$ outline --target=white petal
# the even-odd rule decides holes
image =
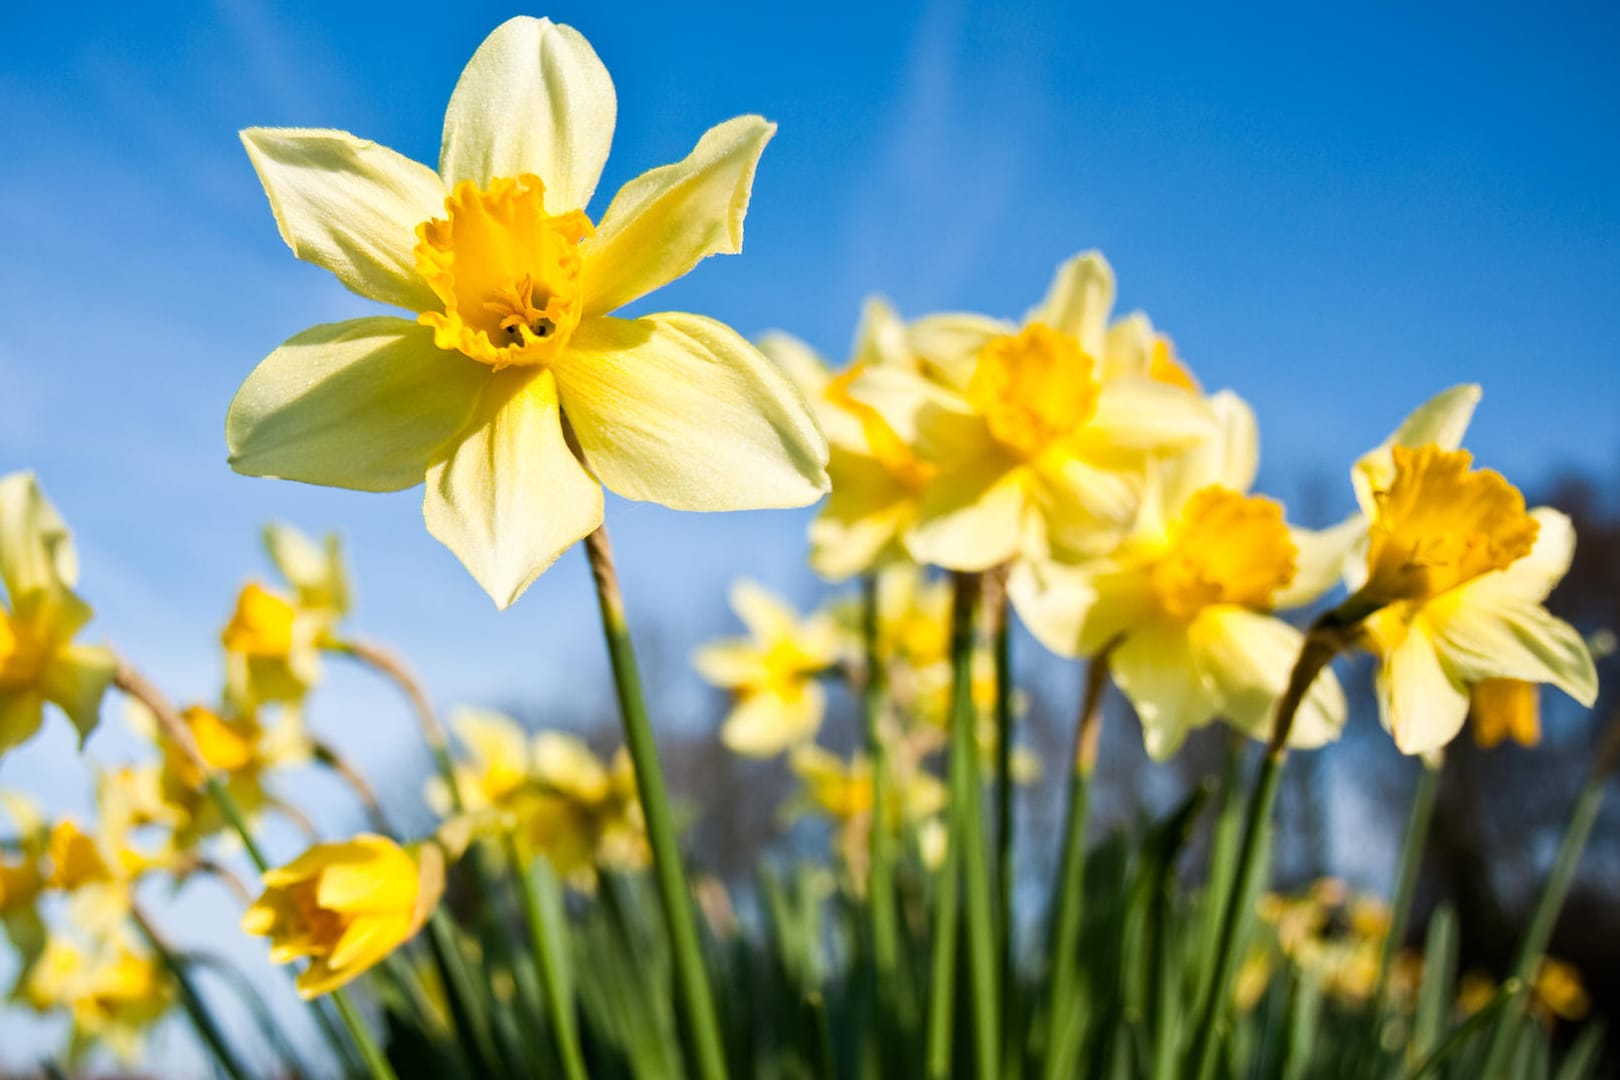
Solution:
[[[1110,570],[1105,567],[1095,571],[1044,561],[1024,560],[1015,564],[1009,575],[1007,592],[1020,618],[1038,641],[1054,652],[1067,657],[1092,657],[1115,637],[1149,620],[1157,610],[1149,576],[1143,573]]]
[[[379,144],[336,130],[249,128],[240,136],[271,204],[282,239],[299,258],[329,270],[351,290],[364,297],[416,311],[435,310],[442,304],[417,272],[414,253],[417,225],[444,214],[446,190],[433,170]]]
[[[1307,605],[1333,588],[1348,573],[1359,568],[1365,571],[1365,555],[1358,550],[1365,540],[1366,522],[1359,514],[1354,514],[1337,524],[1321,531],[1290,527],[1290,536],[1296,547],[1296,573],[1291,582],[1273,596],[1273,606],[1280,610]]]
[[[1381,719],[1403,753],[1413,755],[1441,749],[1455,737],[1465,723],[1469,702],[1468,693],[1443,668],[1433,642],[1421,626],[1416,626],[1385,659],[1376,677]]]
[[[502,24],[481,44],[459,78],[446,112],[439,168],[447,188],[467,179],[483,189],[494,179],[536,174],[545,184],[544,203],[548,214],[586,208],[609,153],[616,117],[616,96],[611,78],[585,37],[571,27],[546,20],[519,16]]]
[[[429,532],[451,549],[500,608],[506,608],[568,548],[602,524],[602,490],[566,445],[551,371],[512,370],[492,377],[470,426],[446,458],[428,469],[423,512]]]
[[[1074,256],[1059,266],[1042,302],[1026,316],[1026,322],[1039,322],[1078,339],[1083,350],[1099,363],[1105,355],[1107,322],[1115,297],[1115,279],[1111,267],[1099,251],[1089,251]]]
[[[687,510],[730,510],[796,507],[815,502],[827,489],[827,444],[802,396],[787,376],[741,336],[721,323],[696,315],[666,312],[635,320],[593,319],[584,321],[554,367],[565,413],[592,469],[611,490],[623,496]]]
[[[1213,685],[1218,696],[1220,713],[1236,728],[1261,741],[1269,741],[1276,721],[1276,705],[1286,686],[1305,639],[1301,631],[1279,619],[1235,607],[1215,606],[1202,611],[1192,624],[1191,639],[1196,663]],[[1288,745],[1301,748],[1316,748],[1336,739],[1345,723],[1347,707],[1342,688],[1330,667],[1318,674],[1291,725]]]
[[[683,161],[648,171],[620,188],[600,221],[595,237],[585,242],[585,316],[605,315],[686,274],[703,259],[714,254],[736,254],[742,250],[745,218],[758,161],[777,126],[758,116],[741,116],[709,129]]]
[[[1167,459],[1161,471],[1166,506],[1177,512],[1196,491],[1209,486],[1219,486],[1238,493],[1247,493],[1254,481],[1259,462],[1259,440],[1257,423],[1250,405],[1231,391],[1221,391],[1207,399],[1216,427],[1214,435]]]
[[[806,682],[796,694],[784,696],[767,693],[749,695],[737,704],[722,727],[721,740],[732,752],[749,757],[769,758],[812,739],[821,725],[825,699],[823,689],[815,682]]]
[[[1539,526],[1534,546],[1530,553],[1508,566],[1505,570],[1482,577],[1474,586],[1493,592],[1501,592],[1542,603],[1567,573],[1573,560],[1576,538],[1573,526],[1567,515],[1546,506],[1529,511]]]
[[[368,491],[397,491],[420,483],[429,464],[465,424],[489,376],[488,368],[433,346],[431,329],[400,319],[375,317],[313,327],[288,340],[260,363],[238,390],[225,421],[230,466],[239,473]]]
[[[1115,682],[1132,703],[1142,723],[1146,752],[1155,760],[1165,760],[1178,749],[1191,729],[1207,724],[1215,714],[1216,702],[1193,660],[1186,625],[1156,620],[1135,628],[1110,654],[1109,665]]]

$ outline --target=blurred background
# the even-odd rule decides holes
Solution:
[[[1620,624],[1620,9],[1611,3],[1184,9],[1158,6],[938,2],[804,6],[561,3],[535,11],[584,31],[615,78],[620,121],[593,217],[625,179],[684,155],[707,126],[748,111],[781,124],[757,174],[743,257],[711,260],[649,303],[715,315],[748,334],[787,329],[841,362],[863,297],[882,292],[908,317],[956,307],[1015,317],[1038,298],[1058,261],[1100,247],[1119,275],[1121,309],[1146,309],[1209,388],[1235,387],[1260,415],[1262,482],[1303,524],[1329,524],[1350,507],[1347,466],[1431,393],[1464,380],[1486,387],[1468,445],[1533,496],[1575,514],[1582,548],[1553,608],[1590,632]],[[357,629],[408,656],[442,708],[474,703],[617,740],[585,564],[570,553],[503,616],[421,524],[420,491],[368,496],[234,476],[224,463],[223,416],[234,389],[264,354],[306,325],[363,315],[372,306],[286,251],[235,132],[250,124],[343,128],[433,163],[449,89],[480,39],[519,8],[484,4],[221,3],[8,5],[0,16],[0,236],[0,472],[31,467],[76,531],[99,634],[180,699],[209,699],[222,678],[216,638],[242,582],[267,573],[256,538],[268,518],[345,535],[358,587]],[[725,703],[689,670],[691,648],[733,628],[724,589],[745,574],[809,606],[826,592],[804,566],[806,512],[709,517],[611,500],[607,513],[675,787],[696,795],[695,860],[740,881],[778,836],[783,770],[728,758],[713,737]],[[1549,697],[1543,747],[1479,752],[1460,739],[1447,772],[1418,913],[1445,895],[1460,902],[1466,964],[1503,965],[1565,819],[1594,737],[1581,711]],[[1292,766],[1279,875],[1285,885],[1330,872],[1372,891],[1388,889],[1415,766],[1392,751],[1363,695],[1344,742]],[[309,721],[371,775],[398,817],[419,813],[427,762],[402,704],[363,674],[332,664]],[[1600,1009],[1620,1016],[1620,805],[1610,800],[1552,951],[1580,963]],[[1172,766],[1149,766],[1124,708],[1111,713],[1101,762],[1107,785],[1097,830],[1163,806],[1218,760],[1218,735],[1200,740]],[[91,785],[65,724],[0,763],[0,788],[29,792],[57,811],[87,811]],[[1061,761],[1078,689],[1079,672],[1020,635],[1016,662],[1031,696],[1028,743]],[[237,934],[223,898],[197,885],[161,916],[174,932],[267,973],[262,944]],[[1057,775],[1021,803],[1023,856],[1032,879],[1051,872],[1059,818]],[[331,781],[311,775],[292,785],[294,799],[335,831],[359,825],[358,812]],[[0,1068],[25,1066],[57,1036],[10,1013],[0,1020]],[[113,699],[88,754],[113,765],[136,751]],[[155,1048],[164,1072],[200,1069],[179,1029]],[[848,711],[830,720],[830,741],[854,738]]]

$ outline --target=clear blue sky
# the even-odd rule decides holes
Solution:
[[[535,10],[583,30],[618,84],[621,119],[596,212],[622,180],[683,155],[708,125],[747,111],[781,123],[758,174],[742,257],[710,261],[655,302],[724,317],[746,333],[785,328],[842,357],[863,295],[883,291],[909,316],[949,307],[1016,315],[1035,299],[1060,259],[1099,246],[1118,270],[1123,305],[1147,309],[1209,385],[1236,387],[1259,411],[1271,484],[1316,470],[1334,477],[1423,397],[1458,380],[1480,380],[1487,391],[1470,443],[1482,459],[1530,486],[1563,463],[1608,471],[1620,463],[1620,9],[1613,4],[1374,4],[1211,11],[1055,2],[1027,4],[570,4]],[[503,617],[421,525],[418,492],[376,497],[237,477],[224,465],[223,416],[233,390],[265,352],[306,325],[364,314],[367,305],[285,251],[235,132],[257,124],[341,127],[433,162],[448,91],[479,40],[517,8],[476,4],[294,4],[225,0],[215,4],[11,4],[0,20],[0,226],[6,242],[0,265],[0,471],[31,466],[79,532],[98,628],[182,695],[207,695],[218,675],[212,641],[238,584],[258,567],[257,525],[268,516],[347,533],[358,564],[361,628],[415,655],[443,700],[594,699],[603,676],[582,563],[571,555]],[[700,636],[726,628],[722,586],[737,571],[803,591],[801,514],[699,517],[610,503],[634,618],[669,627],[670,641],[653,683],[684,711],[702,702],[680,662]],[[316,714],[369,765],[384,768],[408,737],[400,716],[357,726],[339,712],[374,699],[351,679]],[[61,731],[0,766],[0,784],[53,785],[73,768]]]

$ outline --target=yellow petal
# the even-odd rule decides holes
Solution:
[[[1018,328],[1004,321],[969,313],[943,313],[918,319],[907,327],[907,345],[915,360],[949,385],[959,390],[965,389],[976,366],[979,354],[991,339],[1017,333]]]
[[[1028,503],[1028,470],[1010,467],[1006,460],[995,456],[978,464],[939,476],[924,493],[917,520],[904,538],[906,548],[918,562],[969,572],[981,571],[1011,559],[1020,552]]]
[[[1370,517],[1376,512],[1371,493],[1387,488],[1395,476],[1391,446],[1415,448],[1431,443],[1449,452],[1459,448],[1476,407],[1482,396],[1482,389],[1476,384],[1461,384],[1441,392],[1412,412],[1379,446],[1359,459],[1352,469],[1352,483],[1362,512]]]
[[[350,289],[364,297],[416,311],[434,309],[439,302],[415,269],[416,225],[442,214],[446,190],[433,170],[376,143],[336,130],[249,128],[240,136],[271,204],[282,239],[297,257],[329,270]]]
[[[1185,624],[1156,620],[1133,629],[1110,654],[1109,669],[1116,683],[1135,708],[1142,723],[1146,751],[1155,760],[1166,760],[1178,749],[1191,729],[1208,724],[1218,705],[1194,662]]]
[[[1015,564],[1008,578],[1009,596],[1022,622],[1041,643],[1060,656],[1091,657],[1117,637],[1148,621],[1159,609],[1150,574],[1138,571],[1113,571],[1105,568],[1098,572],[1041,560],[1026,560]]]
[[[1402,752],[1409,755],[1424,754],[1444,747],[1457,735],[1465,721],[1469,704],[1468,694],[1443,668],[1434,644],[1425,628],[1420,624],[1413,627],[1401,643],[1389,652],[1376,677],[1381,719]]]
[[[1043,523],[1047,543],[1054,556],[1078,560],[1111,553],[1131,527],[1143,498],[1141,477],[1128,472],[1099,468],[1072,456],[1048,455],[1036,470],[1033,497]]]
[[[283,343],[251,373],[232,401],[225,426],[231,467],[241,473],[367,491],[398,491],[420,483],[434,457],[464,426],[489,375],[487,368],[432,346],[432,330],[397,318],[375,317],[313,327]]]
[[[44,698],[38,689],[30,687],[20,691],[0,691],[0,754],[26,741],[34,735],[42,724]]]
[[[1279,619],[1234,606],[1216,605],[1203,610],[1189,629],[1194,662],[1207,677],[1217,697],[1219,712],[1233,727],[1261,741],[1269,741],[1274,726],[1277,701],[1285,689],[1304,639],[1302,632]],[[1324,669],[1316,678],[1292,723],[1288,745],[1300,748],[1316,748],[1337,739],[1346,719],[1347,705],[1342,689],[1332,669]]]
[[[1534,546],[1530,552],[1499,572],[1487,575],[1473,583],[1473,588],[1520,597],[1542,603],[1567,573],[1573,560],[1576,538],[1573,526],[1567,515],[1547,507],[1540,507],[1530,511],[1538,526]]]
[[[864,370],[853,382],[849,391],[856,400],[876,411],[898,439],[917,456],[946,470],[982,465],[988,458],[1010,461],[993,440],[985,421],[959,393],[902,367],[890,365]]]
[[[811,564],[817,573],[830,580],[841,580],[872,568],[895,551],[898,539],[917,514],[918,493],[898,480],[882,462],[869,456],[848,453],[833,445],[828,470],[833,487],[820,513],[810,526]]]
[[[747,696],[734,708],[722,728],[721,739],[728,749],[743,756],[763,758],[772,757],[796,745],[810,741],[819,729],[824,711],[825,699],[823,689],[815,682],[805,682],[791,695],[764,693]]]
[[[1132,451],[1150,451],[1187,448],[1216,434],[1215,416],[1211,406],[1197,395],[1175,386],[1145,379],[1123,378],[1104,385],[1098,394],[1096,412],[1083,430],[1086,441],[1108,448]]]
[[[19,597],[31,592],[73,586],[77,583],[78,563],[72,539],[64,520],[43,494],[33,473],[20,470],[0,478],[0,577],[15,609]]]
[[[827,489],[827,445],[806,403],[786,375],[728,326],[700,316],[666,312],[635,320],[591,319],[583,322],[555,368],[564,410],[592,471],[616,494],[684,510],[730,510],[797,507],[816,501]]]
[[[79,733],[81,745],[99,722],[101,700],[117,669],[117,659],[110,649],[104,647],[75,645],[66,648],[56,654],[45,670],[42,689],[47,699],[59,706],[68,716]]]
[[[914,366],[915,362],[908,339],[907,328],[888,301],[879,296],[870,296],[865,300],[856,333],[851,363],[870,366],[881,365]]]
[[[1365,560],[1366,521],[1358,514],[1353,514],[1337,525],[1321,530],[1290,528],[1289,534],[1296,551],[1296,571],[1293,579],[1273,596],[1272,607],[1281,610],[1309,604],[1334,587],[1350,569],[1360,568],[1364,574]]]
[[[707,131],[684,160],[643,173],[620,189],[598,223],[595,239],[586,241],[585,316],[604,315],[684,275],[711,254],[734,254],[742,250],[744,221],[758,159],[777,126],[752,115],[734,118]]]
[[[764,682],[768,677],[763,654],[759,647],[748,639],[736,639],[712,643],[698,648],[692,655],[692,666],[704,680],[718,687],[727,689]]]
[[[1026,316],[1026,322],[1040,322],[1060,332],[1078,338],[1083,350],[1096,361],[1101,361],[1105,354],[1107,321],[1115,299],[1115,280],[1111,267],[1099,251],[1088,251],[1072,257],[1059,266],[1042,302]]]
[[[544,209],[553,215],[587,207],[609,152],[616,119],[616,96],[611,78],[587,40],[575,29],[543,19],[516,16],[495,29],[479,47],[458,80],[446,112],[439,170],[448,189],[465,179],[484,189],[494,180],[532,174],[544,181]]]
[[[1231,391],[1221,391],[1207,399],[1215,422],[1215,434],[1169,459],[1161,471],[1160,476],[1166,506],[1176,511],[1196,492],[1205,487],[1218,486],[1239,493],[1247,493],[1254,482],[1259,463],[1259,437],[1256,419],[1249,405]]]
[[[1435,644],[1448,671],[1460,682],[1472,684],[1495,677],[1555,685],[1588,708],[1595,702],[1598,686],[1594,663],[1583,638],[1573,626],[1549,613],[1538,601],[1494,590],[1464,587],[1425,606],[1424,616],[1435,633]]]
[[[794,637],[798,619],[796,612],[784,601],[754,581],[743,579],[732,584],[729,593],[730,605],[756,641],[769,642]]]
[[[565,443],[552,371],[517,368],[491,377],[467,432],[444,459],[428,468],[424,513],[429,532],[451,549],[499,607],[505,609],[570,546],[601,525],[603,509],[601,489]]]

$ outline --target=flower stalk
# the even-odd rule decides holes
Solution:
[[[905,1023],[898,984],[899,962],[898,914],[895,899],[892,835],[887,813],[889,785],[887,747],[882,728],[888,700],[884,669],[879,652],[879,619],[877,579],[869,574],[862,579],[861,620],[865,665],[860,679],[865,741],[872,772],[872,791],[867,898],[871,928],[880,1052],[886,1071],[902,1068],[902,1038],[909,1025]]]
[[[588,535],[584,542],[595,585],[627,745],[634,766],[656,878],[680,989],[679,1000],[690,1032],[699,1075],[706,1080],[725,1080],[727,1071],[713,995],[704,963],[698,932],[657,749],[645,703],[618,582],[609,538],[604,525]]]

